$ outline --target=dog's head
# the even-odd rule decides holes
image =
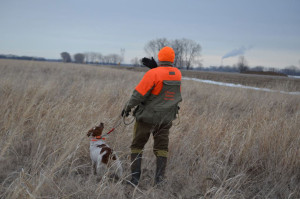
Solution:
[[[88,131],[87,135],[88,137],[91,136],[95,137],[97,136],[101,136],[102,134],[102,132],[104,128],[104,124],[102,123],[99,124],[101,125],[96,126]]]

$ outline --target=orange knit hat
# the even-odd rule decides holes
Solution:
[[[173,49],[170,47],[166,46],[164,47],[159,51],[158,56],[158,60],[162,62],[164,61],[168,62],[172,62],[173,64],[175,57],[175,53]]]

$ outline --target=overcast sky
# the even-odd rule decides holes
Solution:
[[[121,48],[125,48],[125,62],[129,63],[132,58],[146,56],[144,49],[145,44],[151,40],[164,37],[171,40],[185,38],[194,40],[202,46],[202,62],[204,66],[220,65],[223,56],[223,65],[234,64],[238,61],[238,56],[230,56],[236,54],[243,53],[248,63],[251,67],[259,65],[282,68],[291,65],[300,66],[300,0],[184,0],[109,0],[104,1],[74,0],[0,0],[0,54],[10,54],[34,56],[39,56],[47,58],[60,58],[60,53],[64,51],[71,53],[94,51],[104,54],[115,53],[120,53]]]

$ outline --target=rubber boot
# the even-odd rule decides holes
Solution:
[[[156,166],[156,170],[155,177],[154,186],[160,184],[164,179],[166,167],[167,161],[167,157],[165,157],[157,156]]]
[[[131,156],[131,178],[130,183],[131,183],[136,186],[138,185],[141,174],[141,166],[142,158],[142,154],[134,153],[132,153]]]

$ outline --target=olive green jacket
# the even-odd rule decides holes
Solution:
[[[164,124],[172,122],[176,117],[177,112],[178,114],[178,103],[182,101],[181,92],[181,73],[178,69],[173,67],[168,66],[166,67],[159,67],[150,70],[145,74],[143,78],[134,91],[130,99],[125,106],[125,110],[128,111],[135,107],[136,107],[133,113],[137,121],[153,124]]]

